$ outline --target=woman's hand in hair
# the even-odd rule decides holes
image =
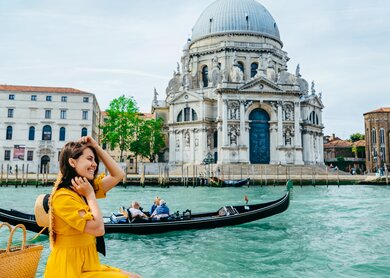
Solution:
[[[87,144],[96,149],[98,147],[98,143],[90,136],[84,136],[79,139],[80,144],[81,143],[83,143]]]
[[[71,180],[72,185],[71,188],[80,195],[85,197],[87,198],[93,194],[94,196],[95,194],[92,186],[86,177],[76,177]]]

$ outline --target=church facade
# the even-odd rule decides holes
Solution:
[[[294,74],[287,71],[288,54],[284,51],[277,24],[270,13],[256,0],[216,0],[201,15],[193,28],[192,36],[185,45],[181,59],[167,87],[165,100],[158,100],[156,90],[151,110],[165,120],[169,145],[167,151],[170,163],[202,163],[208,158],[219,164],[241,163],[260,164],[285,164],[304,165],[323,164],[323,133],[322,114],[323,106],[320,94],[316,93],[313,81],[309,89],[309,83],[301,76],[299,64]]]

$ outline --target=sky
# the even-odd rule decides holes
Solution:
[[[0,84],[75,88],[95,94],[102,110],[107,108],[111,100],[122,95],[133,96],[142,112],[150,112],[154,88],[158,91],[160,100],[165,98],[165,90],[181,56],[183,48],[198,17],[214,0],[13,0],[0,0]],[[390,77],[390,1],[386,0],[260,0],[278,24],[284,51],[290,56],[288,72],[295,73],[296,65],[300,64],[301,74],[310,84],[314,79],[316,92],[322,92],[324,135],[334,135],[346,140],[355,132],[364,133],[364,113],[383,107],[390,107],[390,90],[388,85]]]

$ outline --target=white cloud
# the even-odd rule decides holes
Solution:
[[[106,108],[111,99],[122,94],[134,95],[142,111],[149,112],[155,86],[163,98],[165,89],[180,56],[188,35],[200,14],[213,0],[184,1],[180,0],[148,1],[122,0],[110,1],[78,0],[60,1],[36,0],[32,1],[0,1],[0,30],[2,37],[0,48],[0,83],[49,86],[72,87],[95,93],[102,108]],[[390,2],[383,0],[364,1],[342,0],[315,1],[309,0],[262,0],[262,4],[269,10],[277,22],[284,46],[290,57],[289,70],[294,73],[296,65],[300,64],[302,73],[308,81],[315,80],[317,93],[323,91],[325,134],[335,133],[344,138],[355,132],[363,132],[363,113],[384,106],[390,107],[390,99],[386,90],[390,59],[388,52],[390,45]]]

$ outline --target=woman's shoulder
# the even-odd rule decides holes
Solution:
[[[64,196],[75,197],[79,197],[79,195],[74,191],[70,189],[66,188],[61,188],[59,189],[55,192],[55,193],[53,197],[53,199],[56,199],[60,197],[66,197]]]

